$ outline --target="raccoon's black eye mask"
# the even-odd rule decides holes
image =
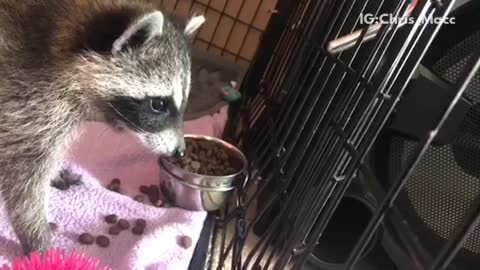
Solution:
[[[150,105],[150,109],[155,113],[165,113],[168,111],[169,99],[161,97],[157,97],[155,98],[151,98],[149,99]]]
[[[110,101],[107,110],[108,117],[122,122],[133,130],[143,132],[150,132],[154,133],[177,127],[182,122],[183,114],[176,108],[175,103],[172,97],[149,97],[142,99],[136,99],[129,97],[117,97]]]

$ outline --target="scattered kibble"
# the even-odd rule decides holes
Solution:
[[[82,175],[74,173],[74,172],[68,169],[62,169],[59,175],[60,178],[69,186],[74,185],[78,186],[82,184]]]
[[[120,193],[121,193],[121,181],[117,178],[113,179],[107,186],[107,190],[108,189],[115,192]]]
[[[135,226],[147,227],[146,226],[147,222],[145,221],[147,220],[143,219],[139,218],[140,219],[136,219],[135,222]]]
[[[112,180],[110,184],[118,186],[122,185],[121,184],[121,183],[120,179],[116,178]]]
[[[109,234],[112,235],[116,235],[121,234],[119,233],[123,230],[117,225],[114,225],[110,227],[108,231]]]
[[[145,194],[143,195],[148,195],[149,191],[149,187],[144,185],[140,186],[139,189],[140,193]]]
[[[140,226],[136,225],[132,228],[132,234],[137,235],[142,235],[144,233],[145,227]]]
[[[160,191],[159,186],[155,185],[150,185],[149,187],[149,191],[147,195],[148,196],[151,203],[153,204],[160,199]]]
[[[65,191],[69,189],[70,186],[63,180],[56,180],[52,182],[52,186],[57,189],[61,191]]]
[[[57,224],[53,222],[49,222],[49,227],[52,232],[56,231],[58,229],[58,225]]]
[[[184,247],[182,248],[187,249],[191,247],[193,243],[192,238],[188,236],[183,236],[182,238],[181,236],[180,243],[181,247]]]
[[[107,236],[101,235],[100,235],[96,237],[95,241],[98,246],[105,248],[109,246],[110,244],[110,240]]]
[[[105,218],[105,222],[109,224],[115,224],[117,222],[118,218],[118,216],[114,214],[109,214],[111,215],[107,215]]]
[[[130,227],[130,223],[125,219],[121,219],[119,220],[118,220],[117,224],[120,229],[124,230],[128,230]]]
[[[88,233],[82,233],[82,235],[81,233],[78,239],[79,241],[82,245],[92,245],[95,241],[95,240],[94,236]]]

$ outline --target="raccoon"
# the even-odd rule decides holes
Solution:
[[[25,254],[35,251],[45,251],[50,246],[50,235],[47,220],[47,206],[51,179],[55,179],[61,168],[60,162],[64,159],[70,144],[81,131],[82,122],[94,120],[103,121],[115,127],[121,127],[133,131],[146,146],[159,155],[182,157],[185,152],[182,122],[190,87],[190,73],[191,61],[189,49],[191,37],[205,21],[203,16],[193,16],[182,23],[142,1],[123,0],[1,0],[0,5],[0,190],[8,216]]]

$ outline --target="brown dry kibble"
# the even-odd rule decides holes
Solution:
[[[195,171],[194,170],[190,165],[188,165],[184,167],[185,170],[191,172]]]
[[[117,222],[118,218],[118,216],[114,214],[112,214],[105,216],[105,219],[104,219],[106,223],[111,224],[113,224]]]
[[[94,243],[95,241],[95,240],[94,236],[88,233],[83,233],[79,236],[78,241],[83,245],[90,245]]]
[[[160,191],[158,186],[156,185],[151,185],[150,184],[148,193],[147,195],[151,203],[153,204],[160,199]]]
[[[187,142],[191,143],[189,145],[192,149],[193,150],[197,148],[198,148],[199,143],[197,143],[197,142],[193,140],[190,140]]]
[[[105,248],[109,246],[110,244],[110,240],[107,236],[101,235],[99,236],[97,236],[95,240],[96,244],[101,247]]]
[[[139,226],[146,227],[147,222],[145,221],[147,220],[143,219],[139,218],[140,219],[136,219],[135,222],[135,226]]]
[[[143,234],[147,224],[147,221],[144,219],[138,218],[140,219],[136,219],[134,223],[134,227],[132,229],[132,233],[135,235],[141,235]]]
[[[121,185],[121,183],[120,179],[116,178],[112,180],[110,184],[112,185],[119,186]]]
[[[140,226],[136,225],[132,228],[132,234],[137,235],[142,235],[144,233],[145,227]]]
[[[113,191],[117,193],[121,193],[121,181],[117,178],[115,178],[107,185],[107,189]]]
[[[185,249],[187,249],[191,247],[193,243],[192,238],[188,236],[183,236],[180,240],[180,246],[184,248]]]
[[[183,159],[180,161],[183,166],[185,166],[191,163],[192,161],[192,159],[188,157],[184,159]]]
[[[231,175],[238,171],[234,167],[227,151],[223,147],[209,141],[186,139],[187,149],[187,156],[182,160],[171,160],[174,164],[189,172],[205,175],[219,176]]]
[[[108,233],[111,235],[116,235],[121,234],[119,233],[123,230],[117,225],[112,225],[114,226],[110,227]]]
[[[58,225],[57,224],[53,222],[49,222],[49,227],[52,232],[56,231],[58,229]]]
[[[129,229],[130,227],[130,223],[125,219],[121,219],[119,220],[118,220],[117,224],[120,229],[125,230]]]
[[[194,162],[190,162],[192,163],[190,164],[193,170],[199,170],[201,167],[201,163],[197,161],[192,161]]]
[[[208,170],[207,172],[206,168],[202,168],[204,167],[200,168],[200,169],[196,171],[196,173],[204,175],[207,175],[208,174]]]
[[[149,187],[144,185],[141,185],[139,188],[140,193],[145,194],[143,195],[147,195],[149,191]]]
[[[223,149],[220,153],[219,151],[218,157],[222,160],[224,160],[224,161],[228,159],[228,155]]]

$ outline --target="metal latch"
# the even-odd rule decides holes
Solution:
[[[362,35],[363,30],[361,29],[331,41],[328,43],[327,48],[328,52],[335,54],[345,51],[355,46]],[[382,23],[378,23],[372,25],[368,27],[367,31],[362,41],[363,43],[372,40],[377,36],[381,29],[383,25]],[[417,4],[419,0],[412,0],[406,12],[406,16],[410,16]],[[407,23],[404,23],[399,26],[402,27]]]

